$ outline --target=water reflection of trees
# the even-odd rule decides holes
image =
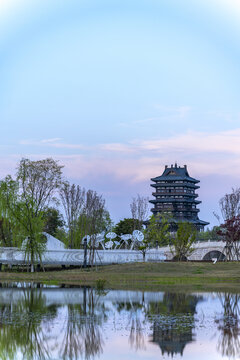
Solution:
[[[93,358],[98,355],[103,351],[103,342],[101,330],[102,323],[106,320],[106,309],[103,303],[99,301],[99,296],[91,290],[83,289],[83,303],[75,305],[59,306],[54,305],[46,306],[46,299],[43,295],[41,289],[30,288],[23,290],[23,296],[17,301],[11,301],[9,298],[9,304],[5,305],[0,303],[0,358],[12,360],[16,358],[17,354],[23,359],[53,359],[53,352],[58,353],[57,358],[72,360],[82,358],[88,359]],[[59,331],[56,335],[51,334],[53,321],[57,318],[59,308],[66,310],[66,319],[61,329],[61,333],[63,337],[59,337]]]
[[[194,315],[196,311],[196,306],[201,297],[182,293],[165,293],[162,302],[158,302],[150,303],[148,309],[148,316],[153,325],[152,328],[153,329],[152,342],[158,344],[161,349],[162,355],[166,354],[170,355],[179,354],[183,355],[183,352],[186,345],[194,340],[193,331],[195,326]]]
[[[123,312],[123,311],[127,313],[128,317],[128,322],[126,326],[131,329],[130,330],[129,337],[129,342],[130,346],[136,350],[145,349],[145,339],[144,335],[143,330],[145,323],[145,316],[141,316],[145,311],[144,293],[143,292],[142,299],[140,302],[133,302],[129,299],[128,301],[114,303],[114,305],[116,309],[119,313]]]
[[[18,351],[22,354],[22,359],[36,359],[34,358],[45,359],[50,358],[48,344],[50,332],[43,331],[42,320],[45,317],[44,323],[49,322],[56,316],[56,306],[47,307],[45,299],[39,291],[36,291],[32,288],[23,291],[23,298],[15,303],[16,302],[11,302],[7,305],[0,304],[0,359],[14,359]]]
[[[104,294],[100,294],[92,289],[86,288],[79,289],[80,299],[78,303],[65,305],[50,305],[45,297],[42,289],[24,289],[18,300],[13,296],[8,305],[0,301],[0,359],[14,359],[21,354],[22,359],[50,359],[54,358],[70,360],[83,359],[93,359],[102,354],[104,345],[103,336],[103,324],[107,321],[109,316],[119,313],[120,322],[114,324],[122,326],[124,320],[124,328],[129,329],[129,343],[132,348],[139,350],[146,348],[145,331],[150,321],[151,327],[151,341],[159,346],[163,355],[173,356],[177,354],[182,355],[187,345],[194,340],[196,306],[203,297],[189,294],[168,292],[164,294],[154,296],[142,293],[141,299],[138,301],[139,296],[120,297],[116,297],[116,301],[107,307],[108,302],[104,302]],[[239,295],[233,294],[220,295],[224,313],[216,321],[221,335],[219,339],[218,348],[223,356],[240,358],[240,346],[239,337],[240,333],[239,316]],[[67,296],[71,294],[71,289],[67,289]]]
[[[145,349],[145,343],[143,331],[143,326],[142,321],[140,318],[136,317],[131,319],[131,323],[129,339],[130,346],[136,350],[143,349]]]
[[[100,355],[103,351],[103,341],[101,328],[103,323],[107,318],[105,305],[100,301],[100,295],[91,290],[84,288],[83,291],[83,304],[72,305],[68,305],[68,315],[66,323],[63,327],[64,334],[64,338],[60,353],[60,357],[63,359],[69,359],[74,360],[79,358],[80,356],[86,359],[94,358],[96,355]]]
[[[240,295],[238,294],[224,293],[226,294],[219,294],[219,298],[221,303],[223,307],[223,314],[215,321],[218,325],[218,330],[220,331],[220,335],[219,340],[217,346],[218,350],[221,352],[222,356],[225,356],[229,358],[240,358],[240,341],[239,337],[240,333],[240,325],[239,321],[240,313],[240,309],[239,305]]]

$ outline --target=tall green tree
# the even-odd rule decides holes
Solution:
[[[149,225],[148,223],[147,227],[144,232],[145,237],[146,241],[146,246],[151,247],[156,247],[160,246],[161,247],[166,246],[169,244],[170,238],[169,225],[170,227],[170,219],[166,216],[162,214],[158,214],[160,215],[152,215],[149,220]]]
[[[212,241],[216,241],[220,240],[219,232],[220,228],[220,226],[213,226],[213,228],[211,229],[208,228],[204,231],[198,232],[197,235],[197,241],[208,241],[208,240]]]
[[[178,228],[176,234],[172,238],[171,242],[172,242],[171,250],[174,255],[175,255],[175,259],[179,261],[184,260],[190,255],[191,255],[194,250],[192,246],[193,244],[196,240],[197,231],[193,224],[192,224],[188,222],[181,222],[183,223],[179,223]]]
[[[131,218],[124,218],[124,219],[119,221],[115,226],[114,231],[117,235],[128,234],[133,234],[131,233],[135,230],[141,230],[142,226],[141,222],[137,219]]]
[[[55,201],[55,192],[61,183],[62,167],[54,159],[48,158],[43,160],[33,161],[26,159],[21,160],[17,168],[17,172],[15,181],[9,174],[0,184],[0,207],[2,214],[11,223],[12,231],[12,235],[18,245],[23,247],[27,263],[31,264],[31,271],[34,271],[34,263],[41,261],[43,252],[46,244],[42,233],[45,223],[44,214],[50,203]]]
[[[125,246],[125,248],[131,246],[132,242],[129,238],[128,242],[127,240],[123,241],[120,236],[122,235],[129,234],[133,234],[131,233],[135,230],[142,230],[142,224],[138,219],[134,218],[124,218],[124,219],[119,221],[115,226],[114,231],[118,236],[117,240],[120,241],[120,246],[121,248],[124,244]]]
[[[13,247],[17,245],[13,242],[12,233],[12,229],[11,224],[8,220],[7,218],[2,217],[0,220],[0,246],[7,247]]]
[[[145,228],[143,232],[144,234],[144,240],[141,242],[137,244],[137,249],[141,252],[143,256],[143,260],[145,261],[146,252],[151,248],[160,246],[160,247],[168,245],[170,240],[170,235],[169,228],[170,224],[169,222],[169,218],[161,214],[156,216],[152,215],[149,220],[149,222],[146,229]]]
[[[45,224],[44,225],[44,231],[53,236],[54,236],[55,238],[59,231],[63,230],[64,222],[63,216],[62,215],[59,210],[53,207],[49,207],[44,213],[44,216],[43,214]]]
[[[77,244],[76,244],[78,248],[82,241],[82,238],[86,235],[92,235],[97,234],[102,232],[106,232],[110,231],[113,225],[113,223],[110,217],[108,210],[104,208],[104,209],[99,211],[96,220],[94,217],[94,213],[93,215],[89,214],[88,215],[84,212],[79,216],[78,223],[77,232],[78,240]],[[94,226],[92,225],[94,222]]]

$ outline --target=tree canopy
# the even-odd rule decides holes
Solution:
[[[54,196],[61,183],[62,167],[57,162],[50,158],[37,161],[32,161],[28,159],[22,159],[17,167],[16,179],[13,179],[9,174],[5,179],[0,182],[0,205],[2,218],[8,221],[11,226],[12,235],[13,239],[18,245],[23,247],[25,252],[25,258],[31,265],[32,271],[35,262],[41,262],[41,256],[45,248],[45,241],[42,235],[45,223],[44,213],[51,202],[54,202]]]
[[[64,224],[64,220],[62,215],[59,210],[53,207],[50,207],[46,209],[43,214],[44,224],[44,231],[49,234],[55,237],[59,232],[59,231],[63,230]]]
[[[141,230],[142,226],[141,222],[139,220],[132,218],[124,218],[124,219],[119,221],[115,226],[114,228],[114,232],[119,236],[123,234],[133,234],[131,233],[135,230]]]
[[[152,215],[149,220],[149,224],[148,224],[146,229],[144,232],[146,241],[150,247],[166,246],[169,245],[170,238],[170,234],[169,229],[170,225],[169,218],[163,214],[158,214],[160,215]]]
[[[194,250],[192,246],[196,239],[197,230],[196,229],[191,223],[187,222],[183,222],[178,224],[178,228],[176,233],[175,236],[172,236],[171,243],[172,243],[171,248],[172,251],[175,256],[175,259],[179,261],[184,260],[188,259],[187,258]]]

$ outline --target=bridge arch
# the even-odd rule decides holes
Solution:
[[[225,254],[220,251],[216,250],[212,250],[212,251],[207,252],[204,256],[202,260],[206,261],[210,261],[215,258],[216,259],[218,260],[216,261],[224,261],[226,258]]]
[[[183,261],[188,261],[187,257],[185,256],[181,256],[180,260],[177,256],[174,256],[171,261],[180,261],[178,260]]]

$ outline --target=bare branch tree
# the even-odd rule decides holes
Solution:
[[[132,218],[136,220],[138,218],[137,209],[137,200],[136,198],[132,198],[132,203],[130,203],[130,207],[132,216]]]
[[[90,190],[88,190],[86,194],[86,198],[85,211],[84,211],[87,223],[87,229],[88,233],[91,237],[91,243],[89,261],[92,266],[94,259],[96,244],[96,235],[102,225],[104,212],[105,210],[105,201],[102,197],[102,196],[97,194],[96,191]]]
[[[97,232],[101,232],[110,220],[109,212],[105,208],[105,201],[102,196],[97,194],[96,191],[90,190],[87,191],[79,186],[71,185],[67,182],[64,182],[60,190],[60,196],[65,212],[66,220],[69,232],[69,247],[72,248],[80,247],[82,240],[86,235],[90,235],[90,241],[87,245],[90,247],[89,256],[89,264],[93,264],[95,251],[97,246],[96,241]]]
[[[45,160],[32,161],[28,159],[24,158],[20,162],[17,171],[17,181],[19,185],[19,191],[24,199],[29,199],[35,203],[35,209],[36,214],[42,211],[48,207],[51,201],[55,200],[54,195],[57,189],[60,187],[62,179],[62,168],[64,167],[57,164],[59,163],[51,158],[43,159]]]
[[[132,218],[139,222],[142,225],[145,220],[147,220],[147,219],[149,212],[149,201],[148,197],[146,197],[140,196],[138,193],[137,197],[132,198],[132,203],[131,201],[130,207],[132,215]]]
[[[76,230],[79,217],[85,206],[85,197],[86,193],[85,189],[79,186],[74,184],[70,185],[69,182],[64,182],[60,190],[60,196],[65,212],[69,234],[69,247],[72,248],[74,247],[74,242],[76,234]]]
[[[219,203],[223,219],[224,219],[224,221],[228,220],[240,214],[240,188],[235,188],[237,189],[232,188],[232,192],[230,194],[226,194],[220,199]]]

